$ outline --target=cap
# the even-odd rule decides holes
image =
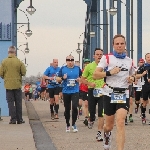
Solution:
[[[144,59],[140,58],[139,61],[139,62],[143,62],[144,63],[145,62]]]
[[[90,60],[88,59],[84,59],[84,63],[89,62],[90,64]]]

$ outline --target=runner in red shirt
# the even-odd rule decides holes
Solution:
[[[30,84],[27,82],[24,87],[25,96],[25,100],[29,101],[29,99],[30,91],[29,93],[30,88]]]
[[[80,94],[79,103],[79,115],[82,115],[82,108],[81,110],[82,104],[84,106],[83,109],[84,114],[85,118],[84,122],[83,122],[87,127],[88,123],[88,117],[89,119],[88,115],[89,117],[88,104],[88,86],[82,83],[80,85],[80,91],[79,96]],[[87,65],[91,62],[90,61],[89,59],[85,59],[84,62],[84,66],[82,67],[84,67],[82,71],[83,73],[83,71],[86,66]]]

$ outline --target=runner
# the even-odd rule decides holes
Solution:
[[[30,91],[30,86],[28,82],[27,82],[24,87],[25,96],[25,100],[28,101],[29,101],[29,96],[30,94],[29,89]]]
[[[119,35],[119,34],[114,36],[113,41],[113,46],[114,50],[112,55],[109,55],[103,56],[94,74],[94,78],[99,79],[106,77],[106,83],[103,87],[104,109],[105,116],[104,135],[104,148],[105,150],[109,150],[110,149],[111,141],[111,132],[114,126],[115,117],[116,115],[117,137],[117,150],[122,150],[124,149],[125,137],[125,120],[129,106],[129,93],[128,86],[129,88],[129,83],[131,84],[135,79],[136,78],[132,76],[135,72],[133,65],[132,59],[126,56],[124,52],[126,44],[124,35]],[[102,72],[105,68],[106,72]]]
[[[131,85],[129,85],[129,113],[128,111],[129,117],[129,122],[133,123],[133,117],[132,119],[133,114],[132,116],[133,112],[133,105],[134,91],[133,84]],[[128,125],[128,120],[126,115],[125,124],[126,125]],[[128,56],[128,52],[125,48],[125,51],[123,51],[127,54],[125,55]],[[135,68],[136,68],[136,67],[135,66]]]
[[[143,98],[141,106],[142,119],[142,123],[145,124],[146,124],[146,117],[145,113],[146,111],[146,107],[148,103],[148,98],[150,98],[149,95],[150,97],[150,53],[147,53],[145,56],[146,63],[144,65],[140,66],[138,70],[137,71],[137,75],[136,75],[139,80],[142,76],[143,77],[145,82],[143,86],[142,87],[142,92]],[[150,121],[149,124],[150,126]]]
[[[103,139],[101,133],[103,129],[104,122],[103,113],[103,102],[102,93],[101,89],[104,84],[104,80],[102,79],[97,80],[93,79],[93,74],[99,62],[103,55],[103,50],[99,48],[96,48],[94,52],[94,59],[96,60],[86,66],[82,75],[81,80],[84,84],[88,85],[88,101],[90,116],[88,123],[88,128],[91,129],[92,129],[95,120],[96,108],[97,102],[98,104],[98,132],[96,136],[96,139],[99,141],[103,141]]]
[[[53,59],[53,66],[48,67],[44,73],[44,78],[49,80],[48,86],[50,99],[50,107],[51,115],[51,119],[59,119],[58,115],[59,103],[59,84],[56,80],[56,78],[58,75],[60,68],[58,66],[58,59]],[[55,110],[55,116],[54,114],[53,105]],[[54,99],[55,101],[55,106],[54,103]]]
[[[29,93],[29,100],[32,100],[33,90],[32,84],[30,84]]]
[[[39,77],[37,82],[36,80],[36,89],[38,92],[38,99],[42,98],[41,97],[40,92],[41,94],[41,79]]]
[[[82,108],[81,109],[82,105],[84,106],[83,109],[84,114],[85,118],[84,122],[83,122],[85,125],[86,127],[88,124],[89,113],[88,108],[88,86],[82,83],[80,85],[80,92],[79,93],[80,97],[79,102],[79,106],[81,106],[79,110],[81,116]],[[82,71],[83,72],[85,67],[90,63],[90,60],[89,59],[85,59],[84,62],[84,66],[82,67],[84,67]]]
[[[66,132],[70,132],[70,118],[71,102],[72,100],[72,126],[73,132],[78,132],[78,130],[76,124],[76,123],[78,112],[77,108],[79,100],[79,78],[82,74],[82,73],[79,67],[74,65],[74,57],[70,55],[66,57],[66,61],[67,65],[62,67],[60,70],[59,74],[59,77],[62,77],[57,79],[60,83],[63,79],[63,90],[62,88],[64,103],[65,111],[64,116],[65,114],[66,124]]]
[[[138,112],[139,106],[141,102],[140,101],[141,97],[142,99],[142,86],[144,85],[144,81],[143,77],[140,79],[136,79],[135,83],[133,85],[135,93],[135,102],[136,106],[135,111],[136,115]],[[137,74],[137,72],[139,68],[139,67],[143,66],[145,62],[144,59],[141,58],[138,63],[138,67],[136,72]]]
[[[42,76],[40,85],[41,87],[41,92],[40,90],[41,99],[45,101],[46,99],[46,95],[45,97],[46,91],[45,93],[47,86],[47,84],[44,77],[43,78]]]

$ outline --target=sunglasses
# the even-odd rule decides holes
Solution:
[[[74,61],[74,59],[66,59],[66,61]]]

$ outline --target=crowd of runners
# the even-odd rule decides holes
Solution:
[[[64,106],[64,114],[66,122],[66,128],[65,130],[67,133],[71,131],[71,127],[73,132],[77,133],[78,129],[76,123],[79,116],[83,114],[85,118],[83,123],[91,130],[95,123],[97,115],[98,120],[98,124],[96,136],[96,141],[104,141],[104,150],[109,150],[111,146],[111,139],[113,127],[116,121],[117,136],[116,138],[117,150],[123,150],[125,142],[125,125],[128,125],[128,122],[134,122],[133,117],[133,112],[138,113],[140,110],[141,123],[146,125],[146,116],[145,114],[148,103],[148,99],[150,98],[150,53],[145,54],[145,58],[138,60],[138,66],[135,65],[132,59],[127,56],[126,43],[124,35],[115,35],[112,41],[113,47],[113,52],[109,54],[103,55],[103,50],[100,48],[95,48],[93,56],[94,60],[91,63],[89,59],[83,59],[83,69],[81,70],[79,64],[75,64],[74,57],[70,55],[66,57],[66,64],[61,67],[58,67],[58,59],[53,59],[53,63],[46,69],[42,77],[36,83],[36,88],[33,92],[35,100],[39,98],[43,100],[48,100],[50,103],[50,109],[51,119],[59,119],[59,102],[63,102]],[[30,85],[27,83],[24,88],[25,92],[26,100],[30,100],[30,94],[31,92]],[[135,101],[132,99],[135,98]],[[72,117],[71,119],[70,114]]]

